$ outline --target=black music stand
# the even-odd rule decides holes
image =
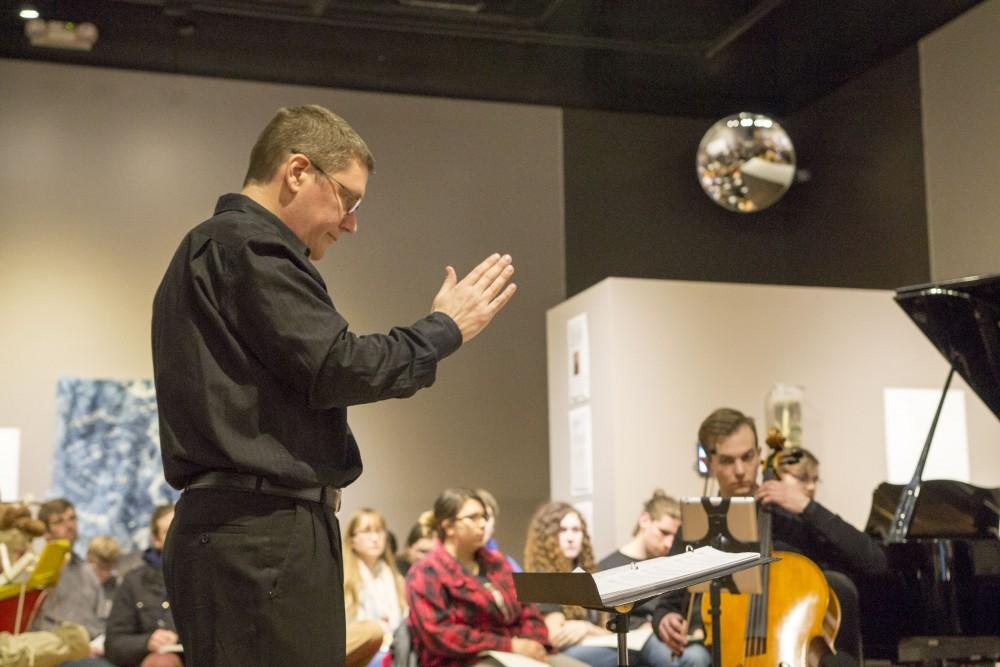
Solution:
[[[730,527],[729,521],[733,498],[712,497],[682,498],[682,529],[686,544],[694,548],[709,546],[724,552],[761,552],[761,545],[757,534],[756,515],[756,506],[752,499],[746,499],[747,514],[742,515],[736,514],[736,520],[742,525]],[[739,588],[731,573],[711,580],[709,587],[710,608],[709,612],[712,622],[712,655],[713,665],[721,665],[721,591],[723,587],[732,594],[753,592]],[[689,524],[704,529],[705,533],[694,539],[689,539]],[[761,565],[778,560],[773,557],[762,560]],[[703,516],[692,516],[692,514],[703,512]],[[759,579],[756,588],[760,588]]]
[[[636,603],[644,601],[666,592],[691,586],[721,577],[730,577],[733,573],[776,560],[754,553],[752,559],[746,559],[741,562],[691,573],[682,579],[659,581],[644,581],[641,585],[628,589],[602,594],[593,575],[585,572],[561,573],[514,573],[514,580],[519,600],[523,602],[550,603],[583,607],[609,613],[613,616],[606,627],[617,635],[618,658],[620,667],[628,667],[627,635],[629,628],[629,616]],[[634,570],[639,577],[639,570],[656,567],[656,561],[669,560],[667,556],[607,570],[597,574],[619,573],[626,577]],[[669,558],[689,557],[687,553]]]

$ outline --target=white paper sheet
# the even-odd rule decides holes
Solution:
[[[593,494],[593,454],[592,431],[592,413],[589,405],[582,405],[569,409],[570,463],[570,492],[574,497]]]
[[[759,560],[761,555],[756,552],[742,552],[734,553],[724,552],[706,546],[669,557],[659,557],[597,572],[592,575],[602,600],[606,605],[613,605],[627,599],[634,599],[638,593],[657,592],[681,582],[689,582],[699,576],[722,571],[735,566]]]
[[[938,389],[886,388],[884,392],[887,478],[890,483],[905,484],[912,478],[941,394]],[[939,419],[922,479],[950,479],[966,482],[970,481],[970,471],[965,400],[965,391],[949,390]]]
[[[571,402],[581,402],[590,399],[590,362],[588,324],[587,313],[580,313],[567,321],[568,376],[569,386],[569,397]]]
[[[642,627],[630,630],[627,634],[627,646],[629,650],[636,651],[641,651],[646,642],[653,633],[652,627]],[[617,635],[613,633],[587,637],[581,643],[581,645],[610,648],[617,648]]]
[[[16,428],[0,428],[0,500],[9,501],[19,499],[19,469],[20,447],[20,430]]]

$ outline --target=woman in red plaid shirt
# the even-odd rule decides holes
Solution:
[[[434,503],[432,525],[440,541],[432,552],[412,566],[406,580],[407,599],[410,610],[407,622],[420,667],[466,667],[470,665],[496,665],[495,659],[482,654],[488,651],[513,652],[562,667],[585,667],[568,656],[552,655],[545,624],[534,605],[520,603],[517,599],[510,566],[502,554],[484,549],[487,512],[484,502],[471,489],[453,488],[443,492]]]

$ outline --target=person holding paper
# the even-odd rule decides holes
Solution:
[[[151,546],[143,553],[143,564],[126,575],[116,593],[108,621],[105,645],[106,657],[119,667],[179,667],[184,664],[179,655],[181,649],[165,588],[162,565],[162,551],[165,537],[174,515],[174,506],[163,505],[155,508],[150,521]]]
[[[759,503],[772,508],[774,549],[803,554],[818,564],[840,600],[842,612],[841,627],[836,639],[837,655],[824,658],[823,665],[856,665],[860,648],[860,623],[856,588],[847,575],[885,572],[888,566],[886,556],[880,545],[811,498],[801,486],[785,481],[771,480],[758,484],[761,455],[754,420],[735,409],[721,408],[709,415],[699,428],[699,439],[708,455],[706,462],[710,474],[718,482],[720,496],[754,496]],[[676,591],[658,597],[654,617],[654,628],[663,641],[677,654],[687,645],[686,591]],[[676,540],[670,554],[683,552],[684,543]]]
[[[511,653],[538,661],[547,661],[555,667],[583,667],[579,662],[563,655],[555,655],[543,620],[535,605],[519,603],[514,585],[512,569],[503,554],[485,548],[487,513],[486,505],[472,489],[452,488],[444,491],[435,501],[431,521],[440,542],[428,555],[411,566],[406,581],[407,601],[410,609],[407,624],[420,667],[493,667]]]
[[[678,502],[658,488],[649,500],[645,502],[633,532],[632,540],[599,562],[598,571],[668,555],[680,527],[680,510]],[[644,665],[648,667],[709,667],[712,657],[702,643],[687,644],[679,656],[673,655],[671,649],[653,633],[644,643],[641,651],[630,653],[630,664]],[[632,632],[650,628],[655,609],[655,598],[633,608],[630,621]]]
[[[525,572],[571,572],[578,567],[592,573],[597,570],[590,539],[585,522],[577,510],[565,502],[549,502],[538,508],[530,521],[525,549]],[[579,607],[543,603],[539,608],[544,615],[549,635],[554,646],[563,653],[594,667],[614,667],[618,664],[617,652],[614,648],[585,645],[586,638],[611,634],[603,627],[599,613]]]

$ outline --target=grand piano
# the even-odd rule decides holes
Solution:
[[[923,469],[944,398],[943,394],[912,481],[905,486],[883,483],[875,492],[866,531],[884,543],[891,570],[889,575],[872,576],[858,581],[861,596],[865,660],[877,659],[897,664],[994,664],[1000,657],[1000,489],[987,489],[952,480],[922,480]],[[956,371],[1000,419],[1000,274],[898,289],[895,300],[948,361],[952,369],[945,385],[945,394]]]

